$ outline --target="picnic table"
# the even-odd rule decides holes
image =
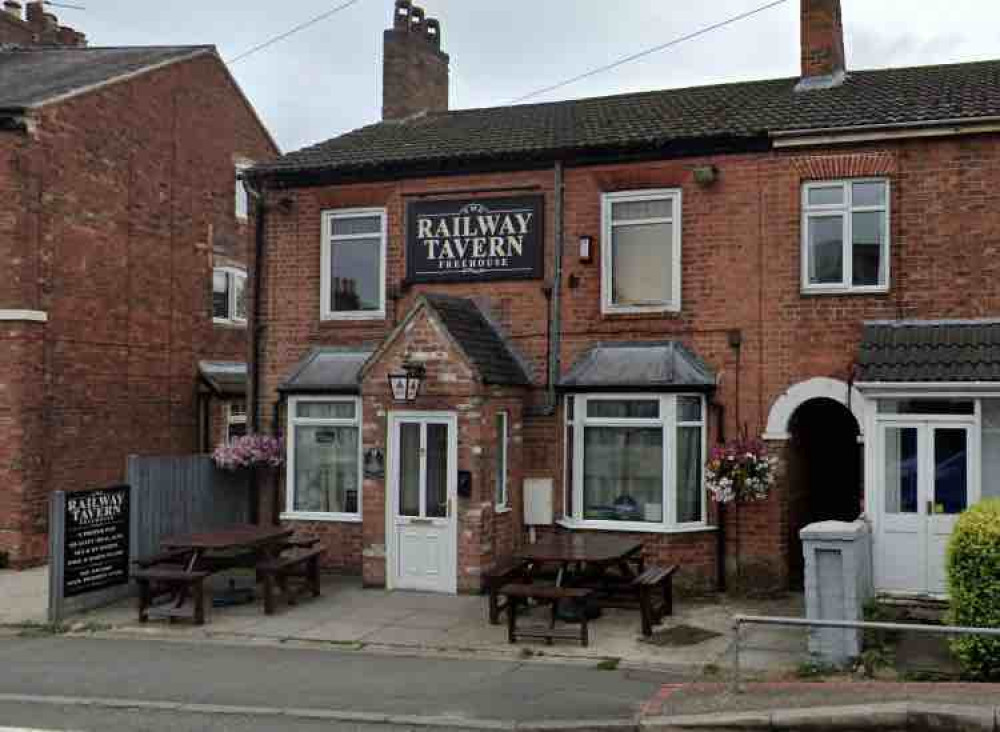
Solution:
[[[619,580],[632,580],[643,571],[642,542],[633,539],[599,534],[572,533],[546,536],[536,543],[523,546],[516,553],[517,558],[536,566],[549,564],[558,566],[556,586],[561,586],[568,572],[585,568],[594,574],[599,581],[602,577],[610,581],[609,569],[616,568],[620,574]]]
[[[186,535],[171,536],[160,542],[166,550],[189,550],[191,554],[186,567],[189,572],[198,570],[210,558],[218,559],[222,556],[251,552],[271,559],[278,551],[282,543],[293,535],[293,529],[285,527],[246,525],[238,525]]]

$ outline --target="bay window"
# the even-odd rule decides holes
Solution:
[[[823,293],[866,292],[885,292],[889,286],[889,182],[884,179],[854,179],[809,183],[803,187],[802,212],[802,288],[804,292]]]
[[[289,399],[285,519],[360,521],[362,473],[361,401],[354,398],[314,398],[298,397]]]
[[[567,524],[622,530],[657,531],[701,527],[706,520],[703,468],[705,449],[704,399],[699,395],[591,395],[567,396],[565,405],[566,469],[564,512]]]

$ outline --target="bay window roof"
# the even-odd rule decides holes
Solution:
[[[577,391],[604,390],[708,391],[715,388],[717,382],[715,373],[698,355],[681,343],[674,341],[656,342],[606,343],[596,345],[583,353],[559,384],[560,389]]]
[[[360,371],[374,351],[374,347],[322,347],[313,349],[308,355],[299,362],[279,388],[280,392],[292,394],[331,393],[356,394],[360,392]]]
[[[858,359],[857,381],[864,382],[918,383],[933,382],[1000,382],[1000,320],[904,320],[900,321],[873,321],[865,324]]]

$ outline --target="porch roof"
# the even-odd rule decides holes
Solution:
[[[576,362],[569,372],[559,383],[560,388],[566,390],[579,390],[638,389],[707,391],[715,388],[717,382],[715,373],[702,359],[684,345],[675,341],[603,343],[588,349]]]
[[[290,394],[301,393],[342,393],[355,394],[360,392],[360,371],[374,351],[374,347],[362,346],[358,347],[317,347],[298,363],[286,379],[279,387],[279,391]]]
[[[248,368],[246,363],[242,362],[220,361],[200,361],[199,366],[199,373],[204,382],[210,387],[215,394],[222,396],[241,396],[246,393]]]
[[[858,381],[892,383],[919,382],[1000,382],[1000,320],[903,320],[899,321],[873,321],[865,324],[858,361],[859,365]]]

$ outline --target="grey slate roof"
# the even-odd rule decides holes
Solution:
[[[20,48],[0,51],[0,110],[12,111],[23,110],[60,96],[97,85],[168,62],[204,53],[216,53],[213,46],[163,46],[159,47],[94,47],[72,48],[54,47]]]
[[[246,363],[240,362],[218,361],[200,361],[199,366],[199,372],[204,381],[218,394],[224,396],[232,396],[246,394],[248,371]]]
[[[866,323],[860,348],[858,382],[1000,382],[1000,321],[943,321],[882,321]]]
[[[1000,116],[1000,61],[851,72],[841,87],[795,92],[798,77],[668,90],[560,102],[434,113],[400,122],[381,122],[284,156],[254,169],[259,173],[333,172],[340,173],[392,170],[451,162],[550,160],[559,156],[600,152],[657,150],[685,141],[720,139],[760,139],[779,131],[906,124]]]
[[[706,391],[716,386],[716,376],[712,369],[693,352],[681,343],[673,341],[657,342],[607,343],[594,346],[585,352],[558,384],[560,388],[570,390],[627,389],[687,390]]]
[[[374,351],[372,347],[320,347],[314,349],[294,368],[289,376],[279,387],[279,391],[286,393],[358,393],[360,389],[359,377],[361,370]]]
[[[502,336],[473,300],[429,293],[424,299],[475,367],[486,384],[523,386],[529,385],[530,381],[524,369]]]

